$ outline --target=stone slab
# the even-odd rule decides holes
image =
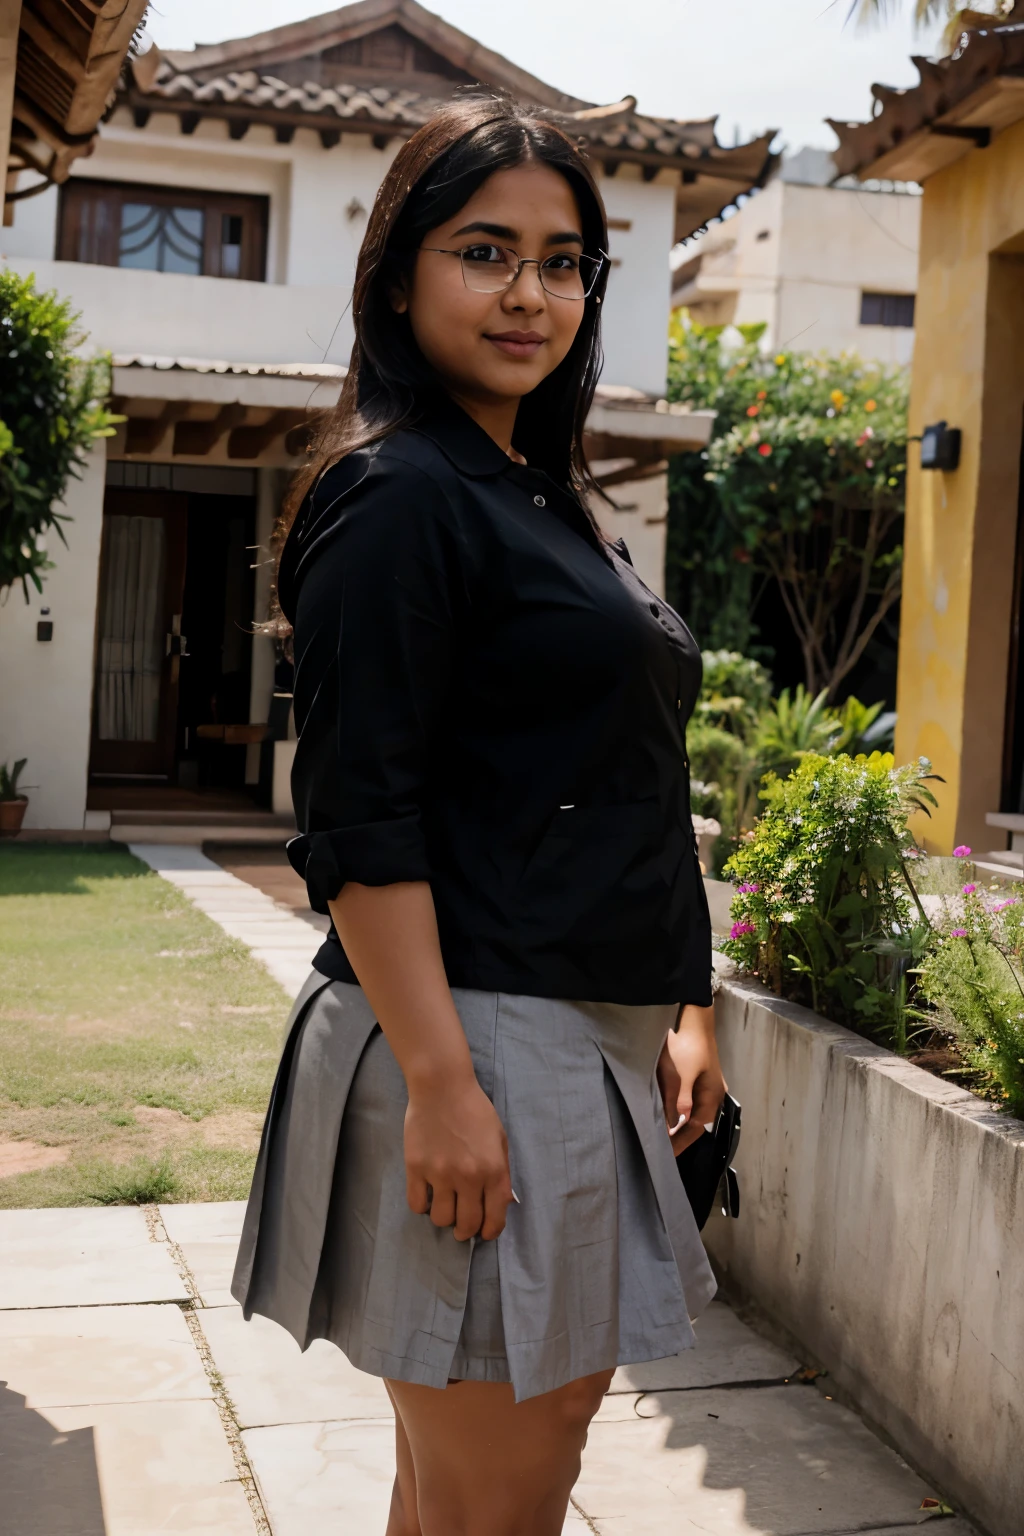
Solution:
[[[663,1389],[688,1389],[743,1382],[779,1381],[795,1372],[801,1364],[797,1359],[764,1339],[739,1319],[734,1311],[722,1302],[713,1301],[695,1322],[696,1347],[668,1359],[621,1367],[616,1371],[610,1390],[612,1394]]]
[[[340,1350],[326,1340],[316,1340],[304,1354],[283,1327],[256,1315],[247,1324],[237,1306],[210,1308],[202,1313],[201,1324],[215,1363],[234,1405],[240,1425],[245,1429],[303,1422],[392,1420],[391,1404],[382,1380],[355,1369]]]
[[[255,1524],[215,1404],[198,1401],[54,1408],[42,1415],[60,1436],[78,1435],[80,1445],[88,1446],[90,1435],[103,1514],[98,1536],[207,1536],[254,1536]],[[47,1475],[46,1457],[39,1457],[34,1475],[41,1480]],[[51,1533],[51,1526],[31,1525],[26,1521],[20,1529]],[[68,1536],[89,1530],[84,1522],[67,1527]]]
[[[0,1379],[6,1380],[9,1389],[25,1398],[27,1408],[200,1399],[212,1397],[210,1385],[183,1314],[175,1305],[55,1308],[0,1312]]]
[[[161,1213],[168,1235],[178,1246],[195,1283],[201,1305],[205,1307],[228,1306],[234,1304],[230,1289],[246,1202],[212,1202],[207,1205],[162,1206]]]
[[[159,1207],[160,1215],[169,1238],[175,1243],[202,1242],[224,1239],[238,1240],[241,1234],[246,1206],[245,1200],[188,1204],[166,1204]]]
[[[386,1527],[394,1475],[394,1433],[391,1424],[365,1422],[309,1423],[249,1430],[242,1438],[275,1536],[378,1536]],[[589,1528],[575,1511],[570,1511],[564,1528],[565,1536],[582,1536]]]
[[[143,1214],[138,1208],[114,1207],[94,1210],[80,1208],[0,1211],[0,1309],[89,1306],[188,1300],[187,1290],[165,1245],[151,1241]]]
[[[601,1529],[629,1531],[629,1536],[661,1536],[670,1526],[676,1536],[747,1536],[756,1532],[784,1536],[872,1531],[918,1522],[922,1499],[934,1492],[849,1411],[811,1386],[698,1390],[647,1396],[632,1409],[628,1396],[607,1399],[591,1430],[574,1498]]]

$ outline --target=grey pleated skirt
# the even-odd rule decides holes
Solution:
[[[375,1375],[441,1388],[452,1378],[512,1382],[517,1402],[613,1366],[674,1355],[694,1343],[691,1321],[711,1299],[716,1286],[674,1162],[655,1076],[656,1061],[676,1008],[575,1002],[456,989],[452,992],[481,1085],[494,1102],[507,1132],[513,1186],[519,1196],[497,1241],[462,1243],[407,1207],[403,1146],[406,1093],[402,1074],[360,988],[312,974],[295,1004],[264,1130],[231,1290],[249,1318],[255,1312],[284,1325],[303,1349],[321,1336],[334,1342],[356,1367]]]

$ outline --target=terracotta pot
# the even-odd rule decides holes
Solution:
[[[28,798],[24,796],[9,800],[0,800],[0,837],[13,837],[17,835],[21,828],[28,804]]]

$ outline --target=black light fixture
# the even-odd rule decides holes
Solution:
[[[961,429],[948,427],[944,419],[924,428],[921,439],[920,465],[922,469],[942,471],[952,471],[958,468],[960,458],[961,440]]]

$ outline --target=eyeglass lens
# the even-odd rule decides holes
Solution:
[[[462,249],[461,254],[464,279],[470,289],[480,292],[501,292],[514,281],[520,269],[520,260],[516,251],[491,244],[476,244]],[[572,252],[551,255],[539,264],[540,281],[545,290],[553,296],[578,300],[587,297],[595,284],[602,263],[597,259]]]

